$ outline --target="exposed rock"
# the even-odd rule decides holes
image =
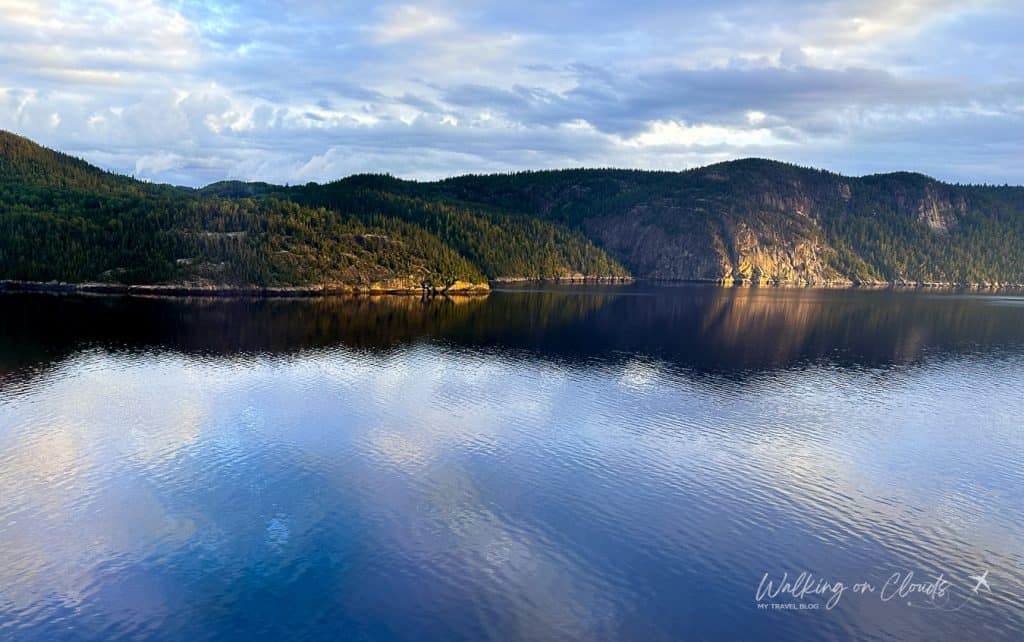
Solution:
[[[940,194],[935,187],[929,186],[926,190],[924,198],[919,201],[917,209],[917,218],[936,231],[946,233],[950,232],[958,223],[958,217],[966,213],[967,207],[966,200],[961,196],[953,198]]]

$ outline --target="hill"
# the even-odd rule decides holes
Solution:
[[[627,271],[578,233],[554,223],[493,212],[472,212],[344,181],[299,192],[264,184],[222,183],[200,190],[154,185],[109,173],[9,133],[0,132],[0,280],[120,284],[163,284],[199,289],[234,288],[290,288],[340,290],[486,290],[488,275],[539,278],[580,277],[625,277]]]
[[[322,185],[285,186],[228,181],[197,190],[145,183],[107,172],[14,135],[0,132],[0,280],[173,284],[200,287],[351,289],[483,288],[491,279],[624,278],[816,285],[847,285],[869,283],[998,285],[1024,283],[1024,188],[950,185],[919,174],[897,173],[856,178],[762,159],[737,160],[681,172],[585,169],[458,177],[424,184],[382,175],[359,175]]]
[[[919,174],[900,173],[854,178],[762,159],[744,159],[677,173],[612,170],[576,170],[459,177],[420,187],[446,197],[512,209],[582,230],[640,278],[769,282],[803,284],[888,283],[926,283],[969,284],[1024,283],[1024,187],[952,186]]]

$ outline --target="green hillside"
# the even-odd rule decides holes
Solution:
[[[384,175],[358,175],[330,183],[287,187],[264,183],[220,182],[198,190],[146,183],[107,172],[14,135],[0,131],[0,279],[232,287],[400,289],[466,287],[495,279],[628,278],[795,284],[916,283],[965,284],[1024,284],[1024,188],[949,185],[919,174],[898,173],[857,178],[760,159],[738,160],[682,172],[618,170],[564,170],[461,177],[430,183],[405,181]]]
[[[626,271],[577,233],[534,219],[474,213],[343,182],[299,191],[262,184],[222,183],[200,190],[153,185],[101,171],[77,159],[45,149],[13,134],[0,133],[0,278],[7,280],[189,285],[199,287],[302,287],[408,289],[426,286],[443,290],[457,283],[485,285],[487,277],[520,276],[533,278],[575,275],[624,276]]]
[[[919,174],[901,173],[854,178],[762,159],[744,159],[678,173],[613,170],[572,170],[454,178],[419,188],[439,196],[512,209],[581,230],[640,278],[721,280],[738,279],[801,283],[854,282],[1024,283],[1024,187],[952,186]]]

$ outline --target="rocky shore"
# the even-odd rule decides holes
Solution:
[[[963,291],[978,292],[1024,292],[1024,284],[1006,283],[886,282],[882,281],[858,282],[839,280],[816,282],[794,281],[719,279],[634,279],[630,277],[574,277],[536,278],[502,277],[491,279],[489,283],[474,283],[458,281],[446,287],[410,283],[404,280],[363,284],[330,284],[313,286],[269,287],[192,283],[135,285],[99,283],[32,282],[26,281],[0,280],[0,292],[31,292],[117,294],[144,296],[263,297],[312,297],[346,295],[445,296],[449,297],[486,296],[491,292],[491,286],[514,285],[555,285],[592,284],[625,285],[638,282],[664,285],[698,283],[728,288],[745,287],[848,289]]]
[[[515,277],[495,277],[489,281],[493,284],[540,284],[544,283],[561,284],[627,284],[635,282],[632,277],[590,276],[580,274],[549,278]]]
[[[157,284],[135,285],[98,283],[32,282],[5,280],[0,282],[0,292],[46,292],[69,293],[120,294],[147,296],[203,296],[258,297],[310,297],[340,295],[361,295],[474,296],[487,295],[490,291],[489,284],[458,281],[446,287],[407,283],[403,280],[359,285],[347,284],[329,284],[313,286],[273,287],[244,286],[224,284]]]

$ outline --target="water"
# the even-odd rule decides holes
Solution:
[[[485,300],[176,300],[28,295],[0,295],[0,639],[107,639],[581,639],[1020,639],[1024,626],[1024,299],[1011,297],[640,286],[626,288],[496,292]],[[758,589],[805,572],[830,585],[825,593],[757,595]],[[970,577],[985,573],[990,592]]]

